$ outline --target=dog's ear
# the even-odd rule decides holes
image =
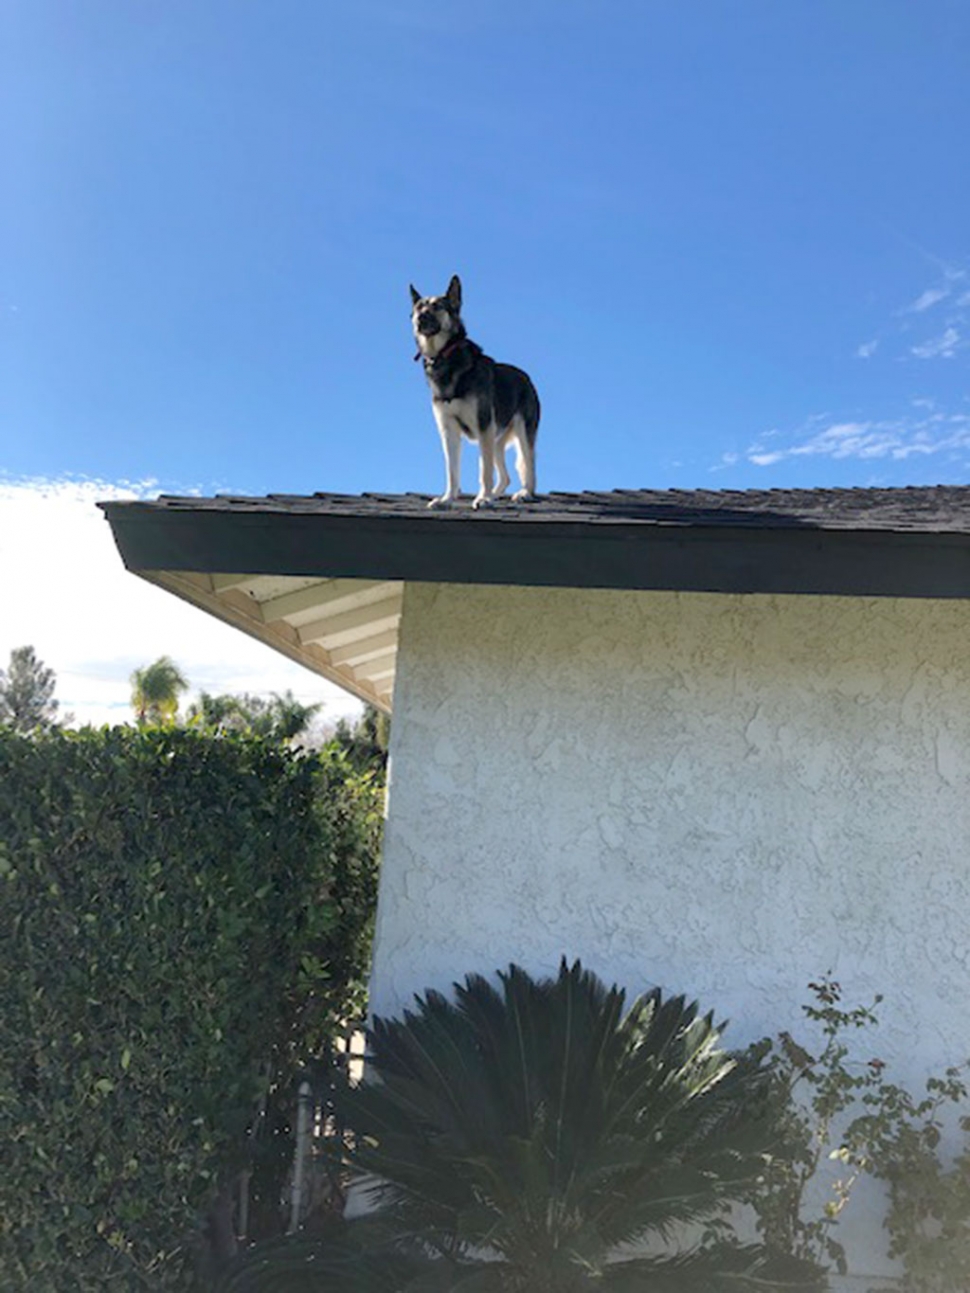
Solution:
[[[454,314],[459,314],[461,307],[461,285],[459,276],[455,275],[451,278],[446,295],[449,307]]]
[[[413,306],[415,305],[422,299],[421,295],[413,285],[410,285],[410,292]]]

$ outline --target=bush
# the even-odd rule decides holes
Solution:
[[[177,730],[120,728],[23,736],[0,730],[0,1142],[5,1148],[0,1190],[0,1266],[4,1290],[67,1291],[185,1287],[189,1252],[204,1214],[232,1248],[229,1194],[240,1171],[251,1166],[258,1103],[288,1089],[300,1064],[360,1002],[375,888],[379,791],[365,780],[353,779],[338,757],[302,758],[263,740]]]
[[[375,1020],[368,1041],[370,1081],[336,1088],[335,1105],[341,1123],[351,1129],[346,1160],[372,1210],[334,1235],[259,1248],[234,1266],[219,1286],[227,1293],[295,1293],[330,1287],[361,1293],[467,1288],[490,1293],[673,1292],[824,1287],[818,1265],[738,1242],[730,1222],[730,1207],[747,1196],[770,1162],[780,1136],[770,1074],[756,1059],[734,1055],[721,1048],[721,1028],[693,1002],[651,991],[631,1003],[579,965],[563,962],[557,978],[536,980],[514,965],[494,983],[474,974],[455,986],[453,1000],[431,990],[399,1019]]]
[[[967,1062],[927,1079],[922,1097],[888,1079],[886,1063],[876,1056],[863,1060],[851,1036],[876,1025],[880,994],[870,1006],[844,1007],[841,985],[828,974],[808,985],[813,999],[801,1009],[815,1031],[804,1046],[785,1031],[750,1048],[750,1058],[766,1063],[783,1113],[780,1125],[787,1151],[773,1158],[751,1196],[758,1226],[768,1250],[834,1266],[842,1276],[848,1272],[846,1252],[837,1238],[838,1225],[858,1180],[865,1174],[887,1183],[890,1204],[883,1224],[889,1238],[887,1255],[900,1263],[903,1278],[889,1283],[910,1293],[963,1293],[970,1285],[970,1142],[953,1157],[946,1126],[956,1120],[964,1133],[969,1133]],[[809,1187],[817,1183],[823,1166],[833,1162],[839,1167],[820,1203]]]

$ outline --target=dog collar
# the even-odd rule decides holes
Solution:
[[[467,337],[461,336],[456,336],[450,340],[437,356],[431,358],[423,356],[419,349],[414,357],[414,361],[424,359],[426,363],[435,364],[444,359],[452,352],[467,341]]]

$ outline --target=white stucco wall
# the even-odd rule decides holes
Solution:
[[[637,991],[654,984],[693,995],[733,1023],[728,1038],[735,1044],[800,1023],[807,981],[832,970],[852,1005],[883,992],[882,1025],[871,1046],[909,1083],[970,1054],[970,806],[970,603],[905,600],[780,597],[411,585],[406,591],[395,699],[390,792],[372,990],[374,1012],[393,1013],[416,991],[516,961],[533,971],[555,971],[562,953]]]

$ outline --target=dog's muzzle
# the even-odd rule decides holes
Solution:
[[[436,315],[431,312],[424,312],[419,314],[416,323],[417,329],[422,335],[429,336],[434,335],[441,330],[441,325]]]

